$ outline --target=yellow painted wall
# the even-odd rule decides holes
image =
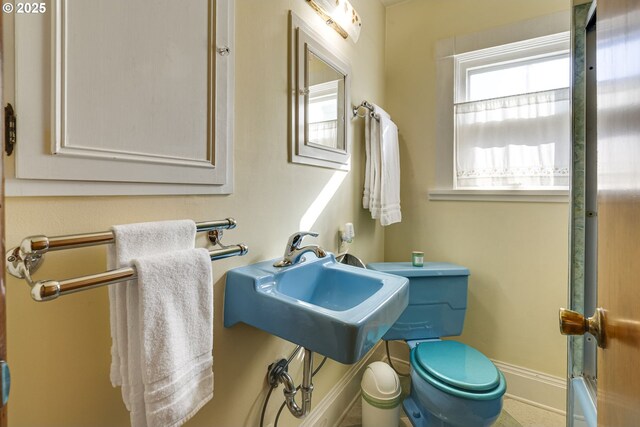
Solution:
[[[437,40],[484,30],[568,9],[570,2],[566,0],[412,0],[387,8],[386,67],[386,107],[400,128],[403,223],[385,229],[385,257],[387,261],[410,260],[411,250],[424,250],[426,259],[458,263],[468,267],[471,273],[467,316],[462,341],[474,346],[493,359],[558,376],[564,376],[566,361],[566,341],[557,331],[557,309],[566,304],[568,268],[568,204],[428,201],[428,190],[435,187],[436,130],[436,81],[435,44]]]
[[[10,198],[6,202],[7,246],[15,245],[25,236],[38,233],[54,235],[107,229],[112,224],[180,218],[203,220],[234,216],[240,227],[225,234],[226,243],[245,242],[252,248],[248,256],[214,262],[215,308],[215,398],[187,425],[198,426],[256,426],[266,389],[264,377],[268,363],[289,353],[293,345],[244,325],[225,330],[221,324],[225,270],[281,255],[287,236],[298,229],[307,211],[325,187],[337,182],[335,192],[311,228],[322,233],[318,243],[331,250],[337,250],[337,227],[347,221],[355,222],[357,237],[352,249],[367,262],[381,260],[408,260],[412,249],[425,250],[427,259],[455,262],[471,268],[469,307],[463,339],[494,359],[559,376],[564,374],[566,343],[557,332],[556,309],[566,301],[568,205],[562,204],[522,203],[428,202],[427,193],[435,179],[435,40],[474,32],[568,8],[566,0],[411,0],[386,9],[375,0],[351,0],[364,20],[363,32],[357,46],[336,36],[302,0],[244,0],[236,2],[236,65],[235,192],[225,196]],[[13,377],[10,416],[11,426],[128,426],[128,417],[118,390],[110,387],[108,305],[106,289],[92,290],[40,305],[31,301],[25,283],[8,278],[8,326],[9,356]],[[329,44],[351,59],[353,75],[351,96],[354,104],[364,99],[385,105],[401,129],[403,223],[381,230],[360,207],[363,168],[362,120],[353,123],[353,171],[344,177],[331,170],[287,163],[287,12],[292,9],[323,35]],[[62,278],[104,270],[104,247],[51,253],[36,278]],[[348,367],[330,361],[315,380],[314,405],[343,376]],[[281,388],[276,391],[266,419],[272,421],[281,400]],[[281,426],[298,425],[287,413]]]
[[[223,299],[225,271],[234,267],[281,256],[288,236],[299,229],[301,219],[328,183],[337,183],[334,193],[311,228],[321,233],[319,243],[328,250],[336,251],[338,225],[354,221],[357,237],[352,249],[369,262],[383,259],[383,232],[360,207],[363,168],[362,121],[354,122],[353,169],[342,181],[333,170],[287,163],[287,66],[288,10],[292,9],[321,33],[330,46],[350,58],[352,65],[352,98],[356,103],[363,99],[383,103],[385,11],[379,1],[351,0],[366,23],[357,46],[331,31],[303,0],[243,0],[236,2],[236,59],[235,192],[227,196],[10,198],[6,202],[7,246],[17,245],[24,236],[35,234],[56,235],[104,230],[113,224],[181,218],[208,220],[234,216],[240,227],[225,234],[225,243],[244,242],[250,246],[250,253],[242,258],[232,258],[214,263],[215,309],[214,353],[215,397],[187,425],[215,427],[256,426],[266,389],[265,378],[267,366],[276,359],[288,355],[294,345],[245,325],[223,329]],[[10,278],[7,283],[9,359],[13,378],[9,418],[11,426],[128,426],[128,415],[121,401],[120,390],[112,388],[109,381],[110,345],[107,289],[97,289],[39,304],[31,301],[26,283]],[[104,247],[51,253],[36,277],[56,279],[105,270]],[[314,404],[318,404],[330,387],[342,377],[348,366],[329,361],[315,380]],[[282,400],[282,387],[274,393],[267,419],[271,423]],[[298,425],[289,414],[285,414],[280,426]]]

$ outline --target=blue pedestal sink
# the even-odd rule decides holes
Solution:
[[[401,277],[338,263],[332,253],[320,259],[309,253],[304,260],[292,266],[277,268],[273,266],[274,260],[259,263],[231,270],[227,273],[225,294],[224,325],[230,327],[241,321],[345,364],[356,363],[372,348],[397,320],[408,305],[408,279]]]

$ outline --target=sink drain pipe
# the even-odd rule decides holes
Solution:
[[[312,380],[313,372],[313,352],[298,345],[288,360],[282,360],[271,365],[268,372],[268,381],[273,388],[279,383],[283,385],[286,406],[294,417],[299,418],[303,418],[307,416],[311,409],[311,403],[313,388]],[[300,387],[302,401],[300,407],[295,400],[298,389],[293,380],[287,371],[287,367],[289,363],[301,349],[304,351],[303,360],[303,376],[302,383]]]

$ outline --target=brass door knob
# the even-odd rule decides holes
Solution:
[[[593,316],[589,318],[586,318],[581,314],[577,312],[563,308],[561,308],[559,312],[559,323],[561,335],[582,335],[587,332],[594,336],[600,348],[605,348],[606,343],[606,339],[604,327],[605,312],[603,308],[597,308]]]

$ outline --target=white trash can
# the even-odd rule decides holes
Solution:
[[[362,406],[362,427],[398,427],[400,415],[401,392],[402,392],[399,378],[395,371],[387,364],[383,362],[374,362],[366,367],[361,384]]]

